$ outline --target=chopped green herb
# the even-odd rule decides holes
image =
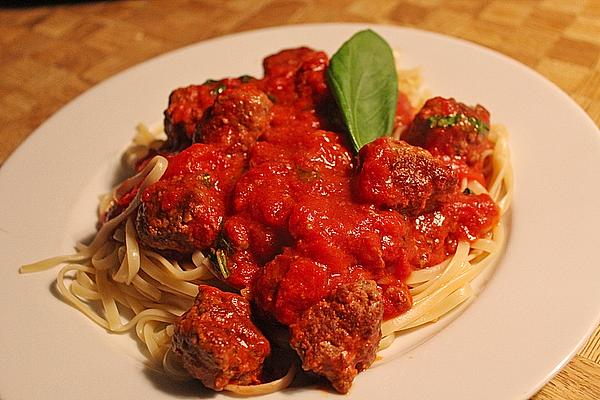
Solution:
[[[226,279],[230,276],[230,272],[227,265],[227,256],[224,250],[218,249],[212,249],[209,255],[209,259],[211,262],[213,267],[217,269],[211,268],[211,270],[218,278],[222,279]]]
[[[217,240],[214,248],[211,248],[209,251],[208,257],[211,262],[209,267],[212,273],[217,277],[221,279],[226,279],[230,276],[230,272],[228,268],[228,256],[233,253],[233,248],[221,234]]]
[[[211,90],[211,94],[214,95],[218,95],[222,93],[227,87],[226,85],[221,83],[213,89]]]
[[[489,127],[486,123],[479,119],[474,117],[469,117],[468,119],[471,124],[476,128],[477,132],[481,134],[486,133],[488,132],[490,128]]]
[[[201,180],[204,185],[209,189],[213,187],[213,183],[212,185],[210,174],[206,173],[205,173],[201,176]]]
[[[246,83],[251,82],[249,81],[256,79],[252,76],[248,75],[243,75],[238,78],[240,79],[242,83]]]
[[[432,116],[427,119],[428,126],[431,128],[443,128],[455,126],[462,123],[467,123],[474,127],[476,131],[480,134],[485,133],[489,131],[489,127],[486,123],[479,119],[475,117],[467,116],[464,114],[460,113],[446,116],[440,115],[436,115]]]
[[[207,79],[203,84],[203,85],[207,85],[216,83],[219,81],[212,79]]]
[[[473,193],[468,187],[463,190],[463,194],[469,195]]]
[[[315,170],[305,169],[298,167],[296,168],[299,179],[305,182],[308,182],[313,180],[319,178],[320,175],[318,171]]]
[[[451,114],[453,115],[446,116],[436,115],[431,117],[427,119],[429,127],[434,128],[438,127],[443,128],[453,126],[457,124],[461,118],[462,114]]]

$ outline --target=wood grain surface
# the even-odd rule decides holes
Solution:
[[[314,22],[371,22],[415,27],[466,39],[499,51],[531,67],[554,82],[575,100],[599,126],[600,122],[600,0],[330,0],[326,1],[308,0],[179,0],[164,1],[45,2],[12,2],[15,6],[0,5],[0,165],[49,116],[86,89],[120,71],[156,55],[205,39],[225,34],[270,26]],[[592,337],[569,364],[533,398],[537,400],[556,399],[600,399],[600,329]]]

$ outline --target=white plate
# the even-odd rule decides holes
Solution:
[[[600,195],[600,135],[594,123],[570,98],[541,76],[505,56],[466,42],[426,32],[387,26],[371,26],[399,50],[404,65],[422,65],[425,80],[432,93],[486,106],[492,113],[493,121],[505,123],[510,130],[516,182],[510,237],[506,253],[481,296],[459,317],[425,343],[408,352],[396,351],[356,379],[348,399],[381,398],[509,399],[530,397],[564,365],[592,332],[600,318],[600,271],[595,253],[600,246],[598,199]],[[22,277],[16,273],[19,265],[71,250],[74,242],[93,232],[97,194],[107,190],[113,181],[119,155],[130,139],[136,122],[160,120],[172,88],[213,78],[251,73],[261,75],[261,58],[282,48],[307,45],[333,53],[351,34],[368,26],[352,24],[283,27],[239,34],[207,41],[158,57],[111,78],[74,100],[42,125],[0,168],[0,262],[4,272],[0,283],[1,347],[0,398],[6,400],[44,398],[76,399],[129,398],[164,399],[210,395],[198,385],[172,385],[145,368],[134,341],[128,336],[109,335],[57,298],[51,287],[56,270]],[[283,399],[288,394],[308,399],[328,397],[321,389],[293,389],[270,397]],[[400,339],[394,345],[396,350],[404,345]]]

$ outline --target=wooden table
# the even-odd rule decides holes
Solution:
[[[16,8],[0,8],[0,166],[37,126],[73,98],[95,84],[128,67],[169,50],[219,35],[269,26],[313,22],[372,22],[416,27],[466,39],[500,51],[531,67],[554,82],[573,98],[596,121],[600,125],[600,0],[364,0],[281,0],[208,0],[180,1],[159,1],[77,2],[50,6],[38,5]],[[568,365],[536,395],[533,399],[600,399],[600,329],[595,334]]]

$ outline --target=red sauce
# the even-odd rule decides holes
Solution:
[[[405,95],[399,95],[397,125],[408,126],[405,138],[409,143],[425,148],[416,157],[420,166],[433,164],[437,169],[418,186],[392,193],[400,197],[381,196],[375,180],[397,186],[413,180],[397,173],[395,157],[403,151],[415,152],[411,146],[382,138],[370,148],[373,156],[361,154],[360,163],[350,149],[325,79],[328,58],[324,53],[301,48],[280,52],[264,60],[265,77],[257,80],[232,79],[179,89],[172,94],[167,116],[171,124],[169,151],[183,143],[185,150],[169,157],[170,164],[163,182],[188,173],[206,181],[208,191],[225,203],[219,239],[201,250],[222,249],[227,256],[228,284],[239,289],[248,287],[259,310],[285,324],[292,324],[307,308],[321,300],[337,286],[360,278],[375,280],[383,293],[386,319],[400,314],[411,308],[412,300],[405,281],[412,270],[432,266],[452,254],[459,240],[474,240],[486,234],[499,220],[498,208],[487,195],[463,194],[456,184],[461,177],[473,178],[485,183],[487,165],[482,153],[492,147],[484,132],[473,134],[472,127],[431,127],[427,118],[459,112],[478,118],[489,125],[489,113],[482,107],[471,108],[449,99],[436,98],[415,114]],[[238,148],[210,142],[210,137],[201,135],[203,120],[210,118],[212,105],[219,96],[214,90],[222,84],[228,88],[263,90],[273,104],[266,104],[270,114],[268,125],[257,138],[246,141],[244,148]],[[174,197],[190,188],[178,187],[171,195],[164,197],[164,208],[180,204]],[[143,194],[146,207],[151,207],[152,189]],[[233,128],[235,135],[243,136],[247,125]],[[189,235],[184,226],[177,228],[176,234]],[[359,175],[369,162],[369,175]],[[382,159],[377,146],[388,149]]]

